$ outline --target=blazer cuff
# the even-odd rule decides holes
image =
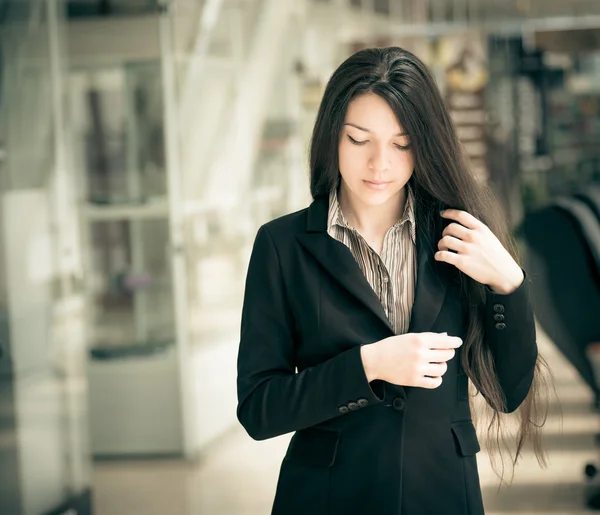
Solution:
[[[530,302],[529,281],[526,275],[521,286],[509,294],[498,294],[491,291],[487,292],[485,315],[486,340],[494,355],[497,372],[502,382],[526,375],[533,367],[537,358],[536,330],[533,310]]]
[[[528,278],[526,273],[523,269],[524,279],[520,286],[515,290],[508,294],[496,293],[487,286],[486,299],[486,325],[496,332],[501,332],[508,329],[514,322],[523,323],[524,319],[528,322],[533,322],[533,314],[531,309],[529,293]]]
[[[360,350],[362,346],[358,346],[346,352],[347,366],[350,377],[349,388],[344,390],[344,396],[337,405],[337,410],[338,414],[344,414],[383,402],[385,393],[383,381],[376,380],[369,383],[363,364]]]

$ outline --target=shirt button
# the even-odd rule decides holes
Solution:
[[[349,412],[349,408],[346,406],[340,406],[338,409],[339,412],[343,414],[347,413]]]
[[[383,283],[388,283],[389,281],[390,280],[386,277],[385,277],[382,279]]]
[[[504,330],[506,328],[506,324],[499,322],[501,323],[497,323],[495,326],[497,330]]]
[[[354,410],[358,409],[359,406],[358,405],[356,402],[350,402],[349,404],[348,402],[348,407],[350,410]]]
[[[494,316],[494,320],[498,322],[504,321],[505,318],[504,315],[500,314],[495,314]]]
[[[504,313],[505,309],[504,305],[500,304],[496,304],[493,306],[493,310],[497,313]]]
[[[357,401],[359,407],[364,407],[368,405],[368,400],[363,398],[362,398]]]

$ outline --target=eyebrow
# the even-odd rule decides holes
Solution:
[[[369,129],[362,127],[353,123],[348,122],[343,125],[348,125],[356,128],[362,131],[369,133],[371,132]],[[394,137],[407,136],[408,136],[408,134],[404,132],[402,132],[394,135]]]

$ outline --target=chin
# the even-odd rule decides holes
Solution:
[[[356,196],[363,205],[372,207],[379,206],[386,204],[393,197],[389,195],[380,195],[382,194],[376,195],[371,194],[369,195],[363,195],[365,194]]]

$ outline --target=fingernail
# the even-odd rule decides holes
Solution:
[[[445,210],[441,210],[439,211],[440,215],[444,213]]]

